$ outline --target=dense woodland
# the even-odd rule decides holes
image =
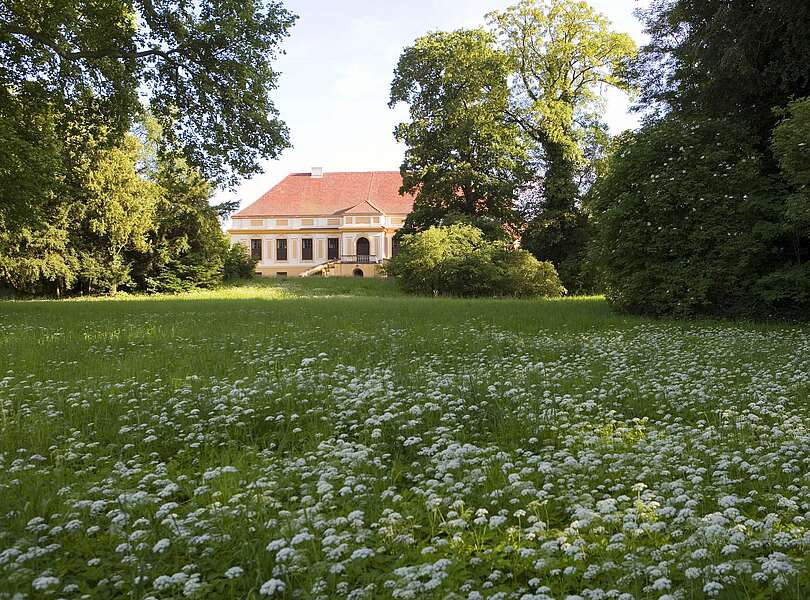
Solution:
[[[271,63],[295,18],[277,2],[244,3],[239,0],[169,3],[140,0],[113,2],[3,0],[0,4],[0,284],[19,292],[50,295],[121,290],[173,291],[216,284],[229,274],[252,272],[252,263],[240,248],[231,248],[218,220],[236,207],[208,203],[216,186],[230,184],[259,171],[259,160],[276,157],[288,144],[288,133],[269,97],[277,81]]]
[[[505,10],[482,16],[481,28],[428,33],[403,50],[390,86],[390,104],[407,103],[411,117],[394,131],[407,150],[401,169],[405,191],[417,194],[415,208],[400,234],[404,247],[434,228],[466,223],[483,233],[432,233],[426,239],[459,240],[478,249],[468,262],[452,263],[452,282],[434,282],[432,292],[484,295],[522,294],[540,272],[549,275],[541,287],[573,293],[602,292],[619,309],[650,314],[792,317],[810,312],[810,4],[790,0],[735,2],[716,0],[657,0],[639,14],[651,41],[641,48],[585,3],[572,0],[524,0]],[[126,290],[171,291],[214,285],[227,276],[252,273],[253,264],[240,247],[231,247],[219,224],[233,205],[211,206],[212,191],[258,172],[260,160],[277,157],[289,144],[289,135],[270,98],[278,77],[271,65],[296,18],[278,2],[203,1],[191,4],[133,0],[112,5],[60,0],[48,4],[3,0],[0,13],[0,285],[20,293],[56,295]],[[643,126],[612,139],[603,118],[605,90],[612,87],[634,94]],[[407,288],[409,279],[404,259],[390,268]],[[507,253],[519,246],[538,260]],[[467,257],[462,247],[448,250],[448,256]],[[506,272],[525,281],[503,279]]]
[[[491,238],[517,241],[542,261],[552,261],[569,292],[603,291],[616,307],[638,313],[691,315],[704,314],[770,317],[810,315],[810,4],[789,0],[738,2],[715,0],[658,0],[639,13],[651,42],[640,49],[584,3],[567,0],[524,1],[503,12],[490,14],[481,29],[431,33],[403,51],[391,87],[391,103],[407,102],[411,119],[397,128],[395,135],[409,147],[402,168],[406,189],[417,194],[416,206],[402,235],[461,221],[477,226]],[[612,140],[600,116],[608,85],[635,94],[643,126]]]

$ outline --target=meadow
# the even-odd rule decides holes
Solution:
[[[601,298],[526,301],[404,298],[389,281],[316,279],[267,281],[178,296],[95,298],[60,301],[0,302],[0,598],[213,598],[582,599],[805,598],[810,596],[810,327],[793,325],[647,320],[613,313]]]

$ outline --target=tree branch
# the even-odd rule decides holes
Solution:
[[[23,27],[11,26],[0,30],[3,33],[25,37],[50,49],[58,55],[62,60],[75,61],[89,59],[114,58],[131,59],[138,59],[153,56],[158,56],[171,63],[176,64],[172,56],[182,50],[179,46],[165,51],[157,48],[146,49],[132,52],[123,50],[119,48],[110,48],[91,50],[68,51],[62,48],[57,41],[35,31]]]

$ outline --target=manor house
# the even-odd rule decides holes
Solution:
[[[320,168],[314,168],[308,173],[292,173],[250,205],[233,215],[229,233],[233,241],[244,244],[258,261],[256,273],[266,276],[379,276],[382,262],[398,253],[398,246],[393,237],[413,207],[414,196],[398,193],[403,181],[398,171],[350,172],[325,172]]]

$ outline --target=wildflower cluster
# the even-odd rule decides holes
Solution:
[[[111,364],[106,374],[86,376],[73,365],[54,366],[54,377],[45,381],[11,368],[0,377],[0,598],[224,597],[313,598],[617,599],[717,597],[737,593],[752,597],[799,598],[810,583],[806,558],[810,541],[810,407],[810,334],[798,328],[758,329],[730,326],[645,324],[595,331],[518,331],[473,319],[426,330],[385,324],[364,353],[346,352],[368,340],[367,334],[345,330],[338,336],[296,336],[282,327],[221,342],[219,351],[236,353],[239,367],[215,374],[190,374],[181,380],[126,373],[126,365],[109,359],[126,352],[149,355],[149,343],[88,348],[90,355]],[[175,338],[175,350],[193,355],[200,341]]]

